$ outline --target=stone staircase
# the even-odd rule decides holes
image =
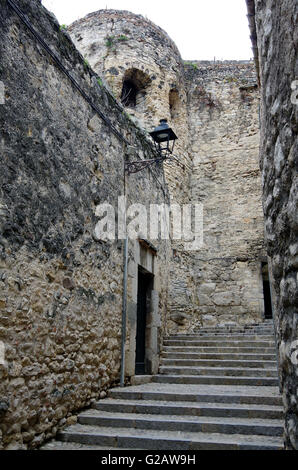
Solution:
[[[277,370],[272,322],[266,320],[264,323],[244,327],[202,328],[197,333],[167,337],[164,342],[159,375],[152,377],[149,383],[110,390],[107,398],[98,401],[89,409],[80,413],[78,417],[78,423],[59,433],[56,440],[44,445],[42,449],[108,449],[193,450],[216,449],[277,450],[283,448],[283,410],[278,388]]]

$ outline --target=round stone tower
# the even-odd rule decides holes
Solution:
[[[149,132],[158,125],[160,119],[166,118],[178,137],[175,154],[181,160],[181,165],[171,164],[165,164],[165,173],[170,187],[172,198],[180,202],[188,202],[188,181],[191,165],[191,160],[187,151],[189,139],[188,130],[187,103],[183,62],[176,46],[165,31],[140,15],[136,15],[127,11],[109,10],[99,10],[88,15],[72,24],[68,29],[73,41],[84,57],[99,76],[104,77],[116,99],[121,102],[126,111],[138,124]]]

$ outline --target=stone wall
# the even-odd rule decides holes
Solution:
[[[263,244],[263,218],[261,200],[261,182],[258,162],[259,118],[258,109],[259,101],[256,76],[252,62],[238,61],[218,63],[192,61],[183,62],[174,43],[163,30],[141,16],[132,14],[126,11],[99,10],[72,24],[68,29],[77,47],[94,68],[108,83],[117,99],[123,99],[122,93],[127,76],[140,87],[135,104],[126,103],[125,108],[139,124],[149,130],[153,128],[160,118],[166,117],[178,136],[175,152],[183,166],[175,164],[164,165],[172,203],[202,203],[204,207],[204,246],[202,250],[191,252],[186,251],[184,243],[173,241],[173,259],[170,265],[169,312],[167,328],[173,332],[189,330],[202,323],[213,324],[220,322],[249,323],[263,318],[264,307],[261,272],[261,260],[266,260]],[[138,70],[138,75],[132,78],[131,70]]]
[[[17,16],[6,0],[0,0],[0,39],[1,57],[0,80],[5,85],[5,104],[0,106],[1,185],[0,190],[0,355],[4,347],[5,362],[0,361],[0,446],[7,448],[32,448],[53,435],[60,427],[73,421],[75,410],[86,406],[119,379],[123,282],[123,241],[100,240],[95,229],[99,220],[98,205],[109,202],[119,221],[118,197],[126,194],[127,205],[141,203],[147,207],[151,203],[203,204],[204,244],[200,250],[187,251],[183,241],[149,240],[149,234],[140,234],[141,240],[129,240],[126,357],[126,376],[134,375],[136,340],[138,270],[140,266],[154,278],[148,301],[148,322],[146,332],[146,360],[149,374],[158,371],[158,356],[164,333],[191,331],[202,325],[243,324],[262,320],[264,311],[261,266],[267,259],[264,249],[263,220],[259,163],[259,97],[253,64],[249,62],[183,62],[175,45],[165,32],[143,17],[122,11],[99,10],[67,28],[72,38],[36,0],[18,0],[18,4],[53,52],[52,57]],[[272,11],[259,3],[258,21],[260,50],[263,55],[262,82],[266,86],[261,113],[263,126],[262,145],[267,242],[272,260],[280,348],[281,376],[287,413],[287,446],[296,446],[295,436],[297,421],[293,364],[287,355],[296,336],[296,226],[294,196],[297,186],[294,170],[294,137],[297,109],[287,102],[294,52],[289,53],[289,71],[284,78],[273,59],[274,45],[268,34],[278,28],[278,6]],[[181,164],[166,164],[124,177],[124,162],[157,157],[147,133],[166,117],[179,138],[175,152]]]
[[[194,256],[194,273],[196,289],[196,298],[193,325],[199,324],[218,325],[232,323],[242,324],[257,321],[263,318],[264,307],[261,272],[261,261],[266,260],[264,248],[263,217],[261,198],[261,181],[258,158],[259,148],[259,97],[253,63],[237,62],[210,63],[195,61],[186,65],[188,100],[188,110],[191,140],[189,152],[193,155],[193,166],[191,184],[191,201],[203,203],[204,225],[204,245]]]
[[[18,0],[18,5],[71,76],[67,77],[15,13],[6,0],[0,0],[0,36],[1,60],[0,79],[5,85],[5,104],[0,106],[0,229],[0,343],[4,348],[4,359],[0,363],[0,448],[21,449],[35,447],[54,434],[60,427],[74,421],[73,412],[86,406],[119,379],[123,280],[123,241],[99,241],[95,230],[98,220],[95,208],[106,202],[117,208],[118,196],[124,195],[124,159],[154,158],[151,143],[127,116],[84,61],[68,36],[38,1]],[[163,203],[167,194],[161,167],[126,177],[128,203]],[[157,257],[154,273],[158,279],[158,303],[155,307],[163,322],[166,308],[167,277],[166,271],[167,242],[156,241]],[[128,347],[136,344],[128,327]],[[160,340],[160,330],[155,330],[154,343]],[[130,244],[129,257],[135,260],[135,254]],[[70,82],[71,78],[79,84],[81,92]],[[90,103],[96,106],[103,115],[99,115]],[[129,290],[129,303],[133,293]]]
[[[100,74],[108,84],[114,95],[119,101],[123,100],[124,81],[128,78],[134,82],[138,89],[135,103],[125,103],[125,110],[136,123],[148,132],[154,129],[162,118],[166,118],[178,137],[175,147],[175,155],[180,159],[178,163],[164,163],[164,169],[171,203],[183,204],[190,203],[190,182],[193,156],[189,152],[189,132],[187,108],[187,96],[184,72],[184,65],[176,45],[163,30],[142,16],[133,14],[127,11],[99,10],[74,23],[68,27],[68,31],[77,47],[96,72]],[[180,326],[187,325],[192,317],[194,301],[193,288],[193,278],[191,270],[192,256],[185,252],[183,242],[173,241],[174,261],[169,264],[169,301],[168,305],[170,322],[169,327],[175,331]]]
[[[297,29],[298,9],[296,0],[286,0],[281,2],[256,0],[255,2],[260,70],[261,92],[261,143],[260,158],[262,170],[263,190],[263,202],[265,217],[266,238],[268,254],[271,260],[271,268],[275,301],[275,323],[278,340],[279,358],[279,372],[285,410],[285,444],[287,449],[298,449],[297,377],[298,287],[297,283],[298,251],[298,226],[297,193],[298,189],[297,166],[297,118],[298,114],[297,97],[297,86],[291,84],[298,78],[297,44]]]

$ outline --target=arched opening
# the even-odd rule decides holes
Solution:
[[[169,104],[171,119],[175,119],[178,115],[180,110],[180,102],[179,93],[177,89],[171,89],[169,93]]]
[[[138,91],[138,90],[134,83],[129,79],[128,79],[123,82],[123,84],[121,96],[121,103],[126,107],[130,107],[134,108],[136,105],[136,99]]]
[[[151,82],[150,77],[143,72],[137,69],[133,68],[126,71],[123,79],[123,83],[121,95],[121,102],[123,106],[131,108],[135,108],[142,104],[143,104],[146,94],[145,90]]]

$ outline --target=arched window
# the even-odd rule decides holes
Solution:
[[[123,83],[121,95],[121,100],[122,104],[126,107],[135,108],[142,103],[145,98],[146,92],[145,90],[151,82],[150,77],[143,72],[137,69],[133,68],[126,71],[123,79]]]
[[[124,107],[135,107],[136,105],[136,99],[138,91],[137,87],[136,86],[132,80],[129,79],[125,79],[123,83],[122,91],[121,96],[121,101]]]

